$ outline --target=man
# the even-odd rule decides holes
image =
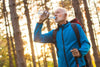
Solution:
[[[56,40],[58,51],[57,50],[58,58],[58,67],[77,67],[75,59],[75,57],[79,57],[77,59],[79,66],[79,67],[83,67],[87,64],[86,63],[84,59],[84,57],[88,52],[90,48],[89,42],[81,26],[78,24],[77,25],[79,31],[80,37],[81,49],[79,46],[75,33],[73,30],[72,26],[71,28],[71,24],[70,22],[66,22],[67,14],[66,9],[64,8],[58,8],[57,10],[56,8],[55,15],[55,22],[58,23],[59,27],[59,30],[57,31]],[[43,25],[43,22],[47,19],[49,15],[48,12],[44,12],[40,17],[39,21],[36,26],[34,33],[34,41],[38,42],[49,43],[53,43],[53,31],[55,30],[52,30],[49,32],[45,34],[41,34],[41,30]]]

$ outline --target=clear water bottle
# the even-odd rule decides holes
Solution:
[[[56,17],[54,16],[49,16],[49,19],[56,19]]]
[[[52,15],[52,14],[48,12],[49,13],[49,17],[47,18],[52,19],[56,19],[56,17]],[[44,11],[40,10],[38,11],[38,15],[42,15]]]

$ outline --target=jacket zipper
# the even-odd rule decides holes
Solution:
[[[67,58],[66,59],[65,48],[63,36],[63,27],[62,29],[62,37],[63,45],[64,55],[67,66],[68,67]]]

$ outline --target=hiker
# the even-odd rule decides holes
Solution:
[[[77,40],[77,38],[73,29],[70,22],[66,21],[67,16],[67,12],[65,8],[60,8],[62,7],[58,8],[55,11],[55,21],[58,25],[58,28],[56,36],[56,41],[57,51],[58,63],[58,67],[77,67],[77,65],[76,60],[77,60],[79,67],[85,67],[86,63],[84,57],[88,52],[90,48],[90,45],[88,40],[82,28],[79,24],[76,24],[79,31],[79,33],[81,46],[80,48]],[[40,16],[39,22],[37,22],[36,27],[34,33],[34,40],[35,42],[48,43],[54,43],[54,39],[53,34],[54,34],[53,32],[54,30],[49,31],[48,33],[42,34],[41,35],[41,31],[43,24],[43,22],[49,17],[49,13],[47,11],[43,11],[45,12]]]

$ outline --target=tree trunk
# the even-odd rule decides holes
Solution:
[[[54,48],[56,48],[52,45],[54,44],[51,44],[51,51],[53,60],[54,66],[54,67],[58,67],[57,62],[56,53],[54,52],[56,52]],[[47,22],[47,27],[48,31],[52,30],[50,28],[50,22],[48,18],[47,20],[46,24]],[[47,6],[46,5],[46,0],[45,1],[45,8],[48,12],[49,11]]]
[[[29,37],[30,41],[31,49],[32,56],[33,66],[36,67],[35,56],[34,49],[32,36],[31,25],[30,26],[31,22],[30,15],[29,16],[29,11],[28,7],[27,0],[23,0],[24,3],[25,13],[27,20],[27,24],[29,33]]]
[[[55,50],[55,46],[54,48],[53,44],[51,44],[51,49],[52,55],[54,66],[54,67],[58,67],[57,62],[57,60]]]
[[[17,56],[15,52],[15,48],[13,42],[13,38],[12,38],[10,26],[9,26],[10,38],[11,43],[13,51],[13,53],[15,61],[16,67],[18,67]],[[9,22],[8,21],[8,23],[9,23]]]
[[[13,62],[12,56],[11,53],[11,48],[9,40],[10,41],[9,39],[7,27],[8,25],[6,15],[7,12],[6,11],[5,0],[3,0],[3,12],[5,21],[6,31],[6,36],[8,48],[9,60],[9,65],[10,67],[14,67]]]
[[[13,53],[15,61],[16,67],[18,67],[17,56],[15,52],[15,48],[13,42],[13,38],[12,38],[10,26],[9,27],[10,39],[13,51]],[[8,20],[8,24],[9,26],[9,22]]]
[[[6,31],[6,35],[8,48],[9,59],[9,63],[10,67],[14,67],[13,62],[12,56],[11,53],[11,48],[9,40],[10,41],[9,39],[7,27],[9,25],[6,23],[6,19],[5,17],[5,21]]]
[[[96,67],[99,67],[100,65],[100,59],[98,55],[98,51],[97,48],[95,41],[95,39],[92,27],[92,23],[91,18],[89,13],[88,6],[86,0],[83,0],[84,6],[86,12],[86,16],[87,20],[88,24],[87,22],[88,25],[90,36],[91,41],[93,50],[93,54],[95,59]]]
[[[85,30],[85,28],[84,24],[85,26],[83,19],[82,13],[79,5],[80,5],[78,0],[72,0],[72,5],[74,9],[76,18],[78,18],[78,19],[83,26]],[[90,51],[88,55],[87,53],[88,61],[91,61],[89,62],[91,67],[93,67],[91,60]],[[86,34],[86,31],[85,32]]]
[[[61,4],[63,8],[64,6],[65,8],[63,0],[61,0]]]
[[[14,67],[13,62],[12,56],[11,53],[11,48],[10,44],[9,39],[7,28],[7,25],[5,21],[6,31],[6,33],[7,37],[6,35],[7,39],[8,50],[9,58],[9,63],[10,67]]]
[[[18,16],[16,12],[16,7],[15,0],[9,0],[9,4],[11,17],[12,24],[14,35],[15,43],[16,51],[17,55],[18,67],[26,67],[26,65],[24,55],[23,42],[21,38],[21,32],[19,28],[19,25]]]
[[[47,58],[45,48],[45,44],[43,45],[44,49],[44,54],[43,59],[44,61],[43,60],[44,64],[44,67],[47,67]]]
[[[54,48],[56,47],[52,46],[55,44],[51,44],[51,51],[53,60],[54,66],[54,67],[58,67],[57,62],[56,53],[54,52],[56,52]],[[50,28],[50,22],[48,18],[47,23],[47,27],[48,31],[52,30]]]
[[[74,9],[75,13],[75,15],[76,17],[83,26],[85,29],[84,25],[84,22],[82,14],[80,7],[79,1],[77,0],[72,0],[72,5]]]
[[[12,48],[15,61],[16,67],[18,67],[17,56],[15,52],[15,48],[13,43],[13,39],[11,34],[11,30],[8,19],[8,12],[6,10],[6,6],[5,8],[5,15],[6,21],[8,24],[8,26],[10,37],[11,44]]]

